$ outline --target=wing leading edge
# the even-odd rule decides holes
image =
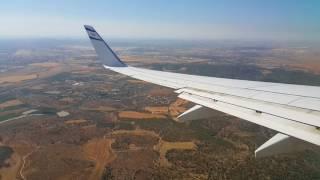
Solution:
[[[104,65],[105,68],[137,79],[175,89],[179,97],[194,102],[197,106],[180,115],[181,121],[210,117],[210,109],[218,110],[279,132],[280,133],[276,135],[256,150],[256,156],[260,157],[279,153],[288,152],[292,150],[299,150],[310,147],[304,142],[309,142],[313,145],[320,146],[320,87],[274,83],[227,79],[183,74],[151,70],[140,68],[131,67],[123,63],[96,31],[93,27],[85,25],[86,30],[99,59]],[[301,148],[296,148],[299,143]],[[199,116],[204,113],[207,115]]]

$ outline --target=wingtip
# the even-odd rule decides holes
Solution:
[[[85,30],[86,30],[88,35],[95,50],[98,55],[99,59],[106,65],[110,67],[126,67],[127,65],[123,62],[120,59],[113,51],[108,45],[96,31],[92,26],[88,25],[84,25]]]
[[[94,26],[88,25],[84,25],[84,28],[87,30],[96,32],[94,28],[92,27]]]

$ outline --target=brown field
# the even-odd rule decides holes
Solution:
[[[94,164],[92,161],[88,160],[81,147],[76,145],[66,144],[49,144],[51,145],[39,147],[36,151],[29,155],[27,159],[22,173],[25,179],[43,179],[44,176],[50,179],[88,179]]]
[[[23,102],[19,100],[15,99],[16,100],[10,100],[0,104],[0,108],[5,108],[9,107],[16,106],[23,104]]]
[[[65,103],[70,103],[74,102],[74,99],[69,97],[65,97],[65,98],[60,99],[60,101],[67,102]]]
[[[171,106],[175,107],[182,106],[183,106],[189,103],[187,100],[181,99],[178,98],[175,102],[170,105]]]
[[[77,70],[81,70],[86,69],[87,66],[75,65],[66,64],[62,63],[52,63],[46,62],[44,63],[34,63],[30,65],[30,68],[34,70],[37,74],[38,78],[45,78],[53,76],[63,72],[68,72]]]
[[[166,153],[170,150],[174,149],[181,150],[195,150],[196,148],[196,147],[195,143],[191,141],[192,142],[168,142],[161,139],[160,139],[159,143],[154,148],[155,150],[159,152],[159,160],[160,166],[171,166],[171,163],[167,160],[166,155]]]
[[[30,64],[30,66],[43,67],[48,68],[60,66],[60,64],[58,63],[49,62],[46,62],[42,63],[34,63]]]
[[[75,70],[70,73],[74,74],[88,74],[93,72],[93,70],[89,70],[84,69],[80,70]]]
[[[185,106],[190,102],[180,99],[178,99],[168,107],[164,106],[148,106],[144,108],[144,110],[151,113],[151,114],[137,112],[127,111],[120,112],[119,115],[120,118],[141,118],[145,119],[154,118],[165,118],[163,117],[169,114],[173,117],[175,117],[187,110],[186,109]]]
[[[53,63],[34,63],[20,71],[4,75],[0,78],[0,84],[7,83],[19,83],[23,81],[36,79],[41,78],[45,78],[61,73],[66,71],[70,71],[70,66],[65,64]],[[76,65],[75,68],[79,68]]]
[[[172,61],[172,59],[170,58],[162,58],[154,57],[154,55],[149,55],[146,54],[142,55],[133,55],[127,56],[129,55],[124,55],[120,56],[120,58],[127,62],[134,63],[152,64],[155,63],[177,63],[180,61]],[[192,59],[192,62],[201,62],[204,60],[200,60]],[[188,60],[186,59],[184,59],[184,62],[188,62]]]
[[[295,70],[300,70],[314,73],[316,74],[320,74],[320,65],[319,52],[318,50],[298,49],[287,49],[278,48],[274,49],[273,50],[273,54],[278,58],[269,57],[260,62],[256,62],[256,65],[267,68],[273,67],[274,68],[281,67],[285,67],[286,69]]]
[[[157,114],[145,113],[141,112],[129,111],[122,111],[118,113],[118,115],[120,118],[135,119],[155,119],[153,118],[160,119],[165,119],[166,117],[167,116]]]
[[[63,122],[66,124],[70,124],[68,125],[73,124],[80,124],[88,122],[86,121],[88,120],[80,119],[78,120],[70,120]]]
[[[122,59],[127,62],[146,62],[144,61],[148,62],[148,59],[145,57],[141,56],[137,56],[129,55],[131,56],[122,55],[121,58]],[[150,62],[150,59],[149,60]]]
[[[83,149],[85,153],[89,158],[89,159],[94,161],[95,163],[94,169],[92,171],[89,179],[95,180],[96,179],[101,179],[101,177],[107,164],[113,161],[116,157],[112,150],[111,145],[114,141],[113,139],[109,139],[101,138],[99,139],[93,139],[91,140],[83,146]]]
[[[151,131],[140,129],[136,129],[134,130],[117,130],[112,132],[111,135],[121,135],[130,134],[139,136],[143,136],[145,135],[158,137],[160,136],[153,131]]]
[[[73,64],[71,68],[72,68],[72,71],[69,71],[73,74],[87,74],[92,72],[98,69],[95,67],[90,67],[86,65],[77,64],[79,63],[77,62],[73,62],[76,64]]]
[[[171,89],[162,87],[156,87],[152,89],[148,92],[149,95],[154,96],[161,96],[172,95],[173,93]]]
[[[300,63],[302,64],[298,63],[290,66],[294,67],[292,68],[297,68],[297,69],[310,71],[316,74],[320,74],[320,66],[319,62],[312,62],[308,63]]]
[[[151,112],[153,114],[162,114],[167,115],[169,110],[168,107],[163,106],[159,107],[155,107],[147,106],[149,107],[145,107],[145,111]]]
[[[58,64],[60,65],[48,67],[44,68],[43,67],[39,67],[39,72],[38,74],[39,78],[45,78],[53,76],[60,73],[68,71],[70,67],[66,66],[68,65]]]
[[[38,74],[28,74],[24,75],[14,75],[2,77],[0,77],[0,83],[18,83],[22,81],[36,79],[38,76]]]
[[[169,108],[169,112],[172,117],[176,117],[177,116],[185,111],[186,111],[186,107],[185,107],[189,102],[185,100],[181,99],[177,99],[174,103],[170,104]]]
[[[95,129],[96,128],[96,124],[91,124],[93,125],[82,126],[81,129],[87,130],[91,129]]]

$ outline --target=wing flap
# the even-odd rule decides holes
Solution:
[[[183,113],[177,117],[180,122],[192,121],[193,120],[205,119],[213,117],[217,114],[212,112],[214,111],[213,110],[206,107],[204,107],[200,105],[196,105],[194,106]]]
[[[179,93],[184,93],[182,92],[193,94],[223,102],[231,104],[253,110],[258,111],[280,117],[290,120],[319,127],[320,127],[320,112],[316,111],[311,111],[313,110],[299,108],[286,105],[277,104],[263,101],[235,96],[219,93],[205,92],[188,88],[184,88],[175,92]]]
[[[263,126],[288,135],[311,143],[320,146],[320,131],[313,126],[293,121],[276,116],[269,114],[258,112],[254,110],[238,106],[230,104],[204,97],[187,93],[181,93],[178,97],[195,103],[200,105],[220,111],[240,118],[259,125]]]
[[[313,145],[304,141],[288,136],[284,134],[278,133],[262,145],[257,149],[256,148],[255,155],[257,157],[264,157],[278,154],[285,153],[296,152],[308,149],[314,149],[316,146]]]

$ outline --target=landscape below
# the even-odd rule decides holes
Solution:
[[[320,153],[309,150],[302,152],[255,159],[253,151],[277,132],[217,111],[213,118],[181,123],[176,121],[177,116],[194,105],[180,98],[170,89],[151,84],[105,70],[96,59],[96,55],[88,42],[76,41],[35,41],[25,42],[29,46],[23,46],[14,41],[7,43],[0,43],[0,179],[75,179],[249,179],[320,179]],[[159,70],[219,77],[311,85],[320,85],[320,48],[309,48],[298,46],[278,44],[255,43],[244,46],[232,42],[144,41],[115,41],[110,44],[124,61],[131,65]]]

